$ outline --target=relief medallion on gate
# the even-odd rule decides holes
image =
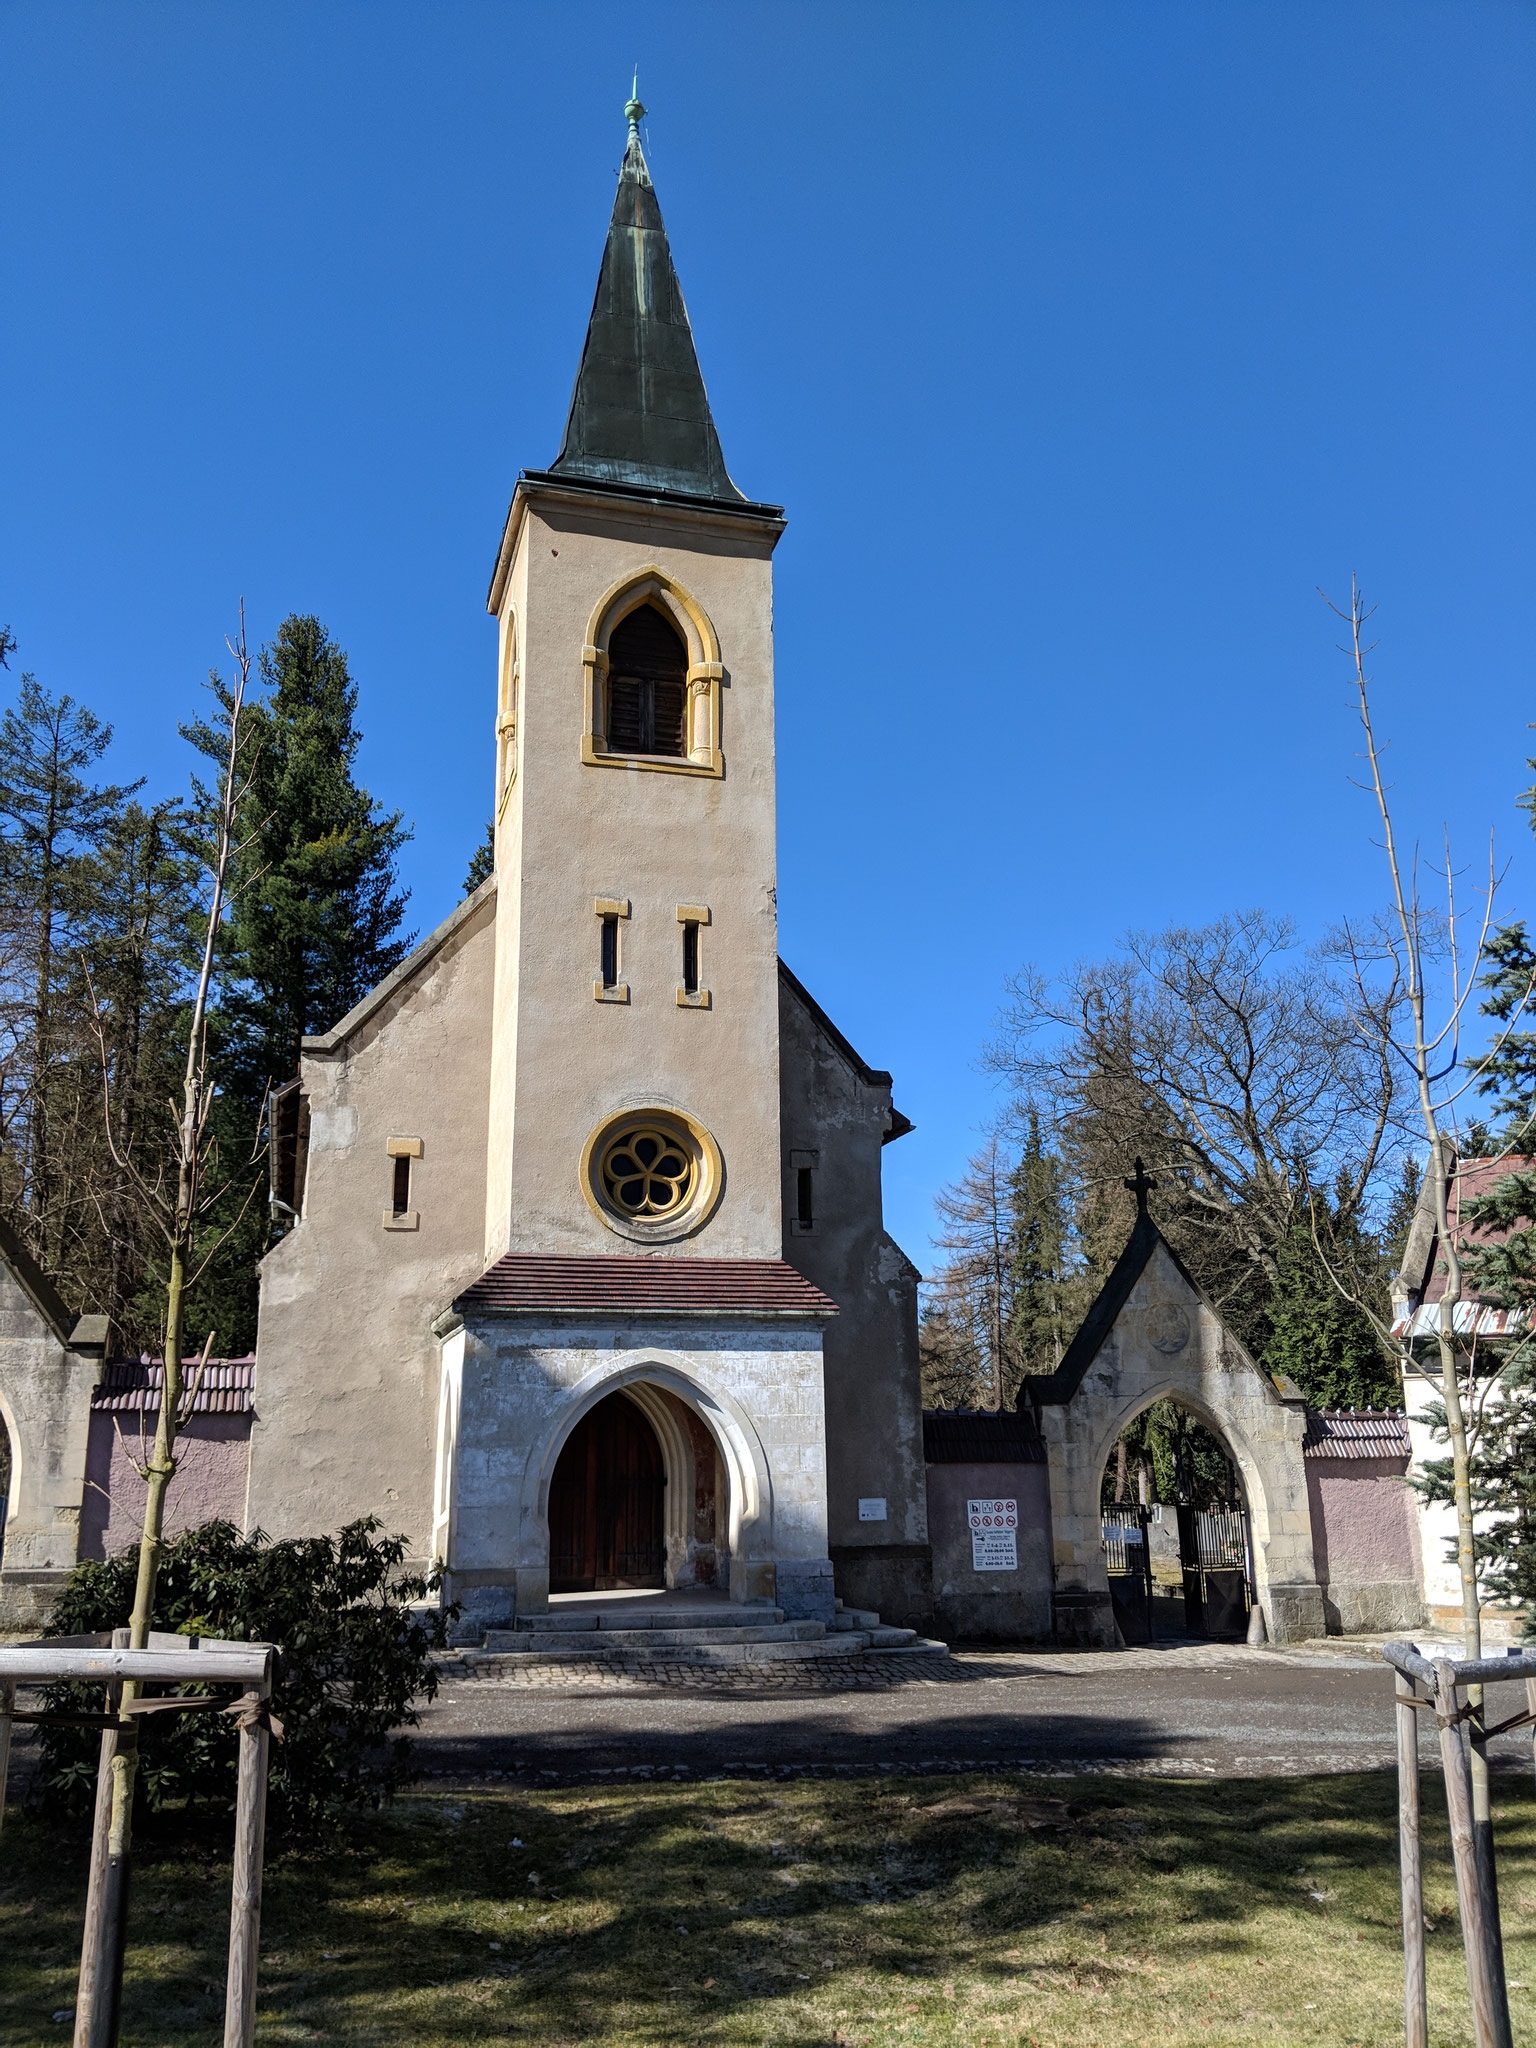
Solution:
[[[1191,1332],[1189,1320],[1183,1309],[1175,1303],[1158,1303],[1148,1311],[1146,1326],[1149,1340],[1155,1350],[1166,1357],[1176,1355],[1187,1346]]]

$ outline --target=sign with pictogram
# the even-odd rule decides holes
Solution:
[[[977,1571],[1014,1570],[1018,1569],[1017,1548],[1018,1505],[1015,1498],[984,1498],[968,1500],[968,1521],[971,1532],[973,1551],[973,1569]]]

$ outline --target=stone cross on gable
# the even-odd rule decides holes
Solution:
[[[1125,1179],[1122,1184],[1136,1196],[1138,1219],[1148,1214],[1147,1194],[1160,1185],[1157,1181],[1146,1174],[1141,1157],[1137,1155],[1134,1160],[1135,1172],[1134,1177]]]

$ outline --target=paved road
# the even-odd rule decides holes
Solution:
[[[505,1684],[485,1678],[450,1677],[423,1718],[419,1761],[432,1772],[471,1780],[493,1775],[547,1782],[630,1776],[950,1770],[994,1766],[1065,1770],[1126,1769],[1162,1775],[1270,1775],[1385,1768],[1394,1762],[1391,1674],[1375,1656],[1204,1646],[1111,1653],[961,1653],[947,1678],[907,1676],[878,1689],[800,1690],[766,1683],[689,1689],[600,1680]],[[1500,1763],[1530,1768],[1529,1730],[1496,1744]],[[1421,1737],[1426,1761],[1436,1754],[1431,1724]],[[1524,1706],[1512,1688],[1505,1713]]]

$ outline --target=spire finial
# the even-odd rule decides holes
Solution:
[[[625,107],[625,116],[629,126],[628,142],[638,145],[640,140],[638,124],[647,111],[638,96],[638,68],[636,67],[633,78],[632,95]]]

